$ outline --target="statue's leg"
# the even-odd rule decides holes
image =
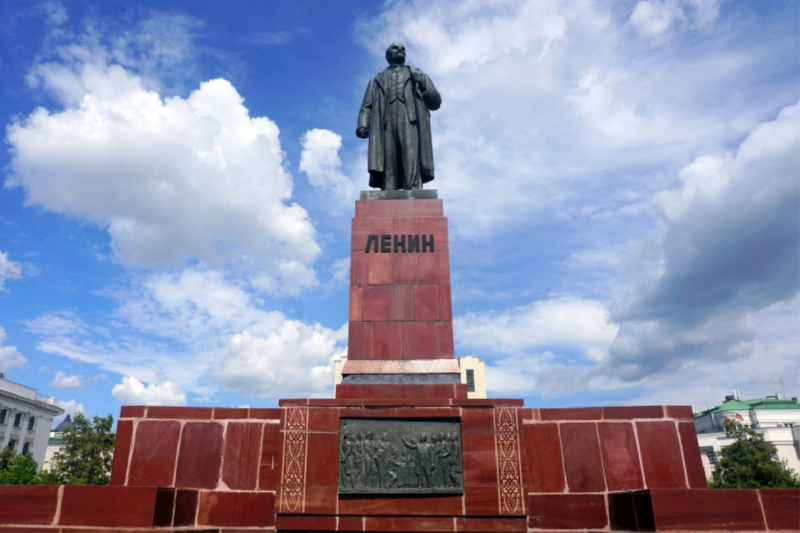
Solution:
[[[391,103],[386,111],[387,122],[383,137],[384,139],[384,185],[383,190],[395,190],[403,188],[402,177],[400,174],[400,160],[398,132],[398,110],[405,111],[401,104],[396,101]]]
[[[410,123],[405,112],[399,121],[398,131],[400,139],[403,173],[403,189],[422,189],[419,146],[419,135],[417,125]]]

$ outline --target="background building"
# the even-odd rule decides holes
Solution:
[[[40,468],[43,464],[53,418],[64,412],[61,408],[55,405],[56,399],[52,397],[47,397],[37,394],[35,389],[7,380],[4,374],[0,373],[0,447],[4,448],[8,447],[21,454],[30,453]]]
[[[777,451],[779,459],[785,460],[790,468],[800,474],[800,408],[797,398],[783,399],[780,394],[763,398],[740,400],[738,389],[734,389],[733,395],[727,396],[723,404],[695,415],[694,422],[706,477],[710,478],[716,467],[720,451],[735,440],[727,436],[724,429],[725,419],[731,420],[743,427],[752,429],[764,435],[766,441],[772,444]]]
[[[50,431],[48,444],[46,450],[42,467],[49,470],[51,461],[60,451],[63,446],[63,434],[73,423],[71,416],[68,413],[63,421]]]

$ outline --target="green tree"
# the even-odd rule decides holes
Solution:
[[[725,429],[728,436],[735,438],[734,442],[721,450],[719,460],[712,480],[709,484],[709,488],[800,488],[800,476],[787,466],[786,461],[778,459],[777,451],[770,443],[765,440],[763,435],[751,429],[743,428],[726,419]]]
[[[41,484],[42,481],[37,471],[37,464],[30,454],[19,455],[12,449],[7,447],[0,454],[0,485],[24,485]]]
[[[113,449],[115,441],[115,434],[110,432],[113,422],[113,415],[102,417],[94,416],[92,423],[81,414],[76,414],[72,425],[63,433],[63,446],[58,455],[50,461],[50,469],[42,473],[43,482],[47,484],[106,485],[109,483]]]

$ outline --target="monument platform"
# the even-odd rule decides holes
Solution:
[[[429,190],[423,198],[386,195],[356,202],[351,251],[350,336],[347,361],[333,399],[281,399],[278,408],[122,407],[118,423],[110,486],[0,486],[0,533],[100,533],[147,531],[195,531],[232,533],[288,531],[577,532],[642,531],[800,531],[800,489],[707,489],[690,406],[633,406],[548,409],[526,408],[520,399],[468,399],[466,386],[457,380],[458,362],[454,359],[447,222],[441,201]]]

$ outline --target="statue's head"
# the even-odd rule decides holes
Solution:
[[[404,45],[401,43],[395,42],[387,48],[385,56],[389,64],[404,64],[406,57],[406,51]]]

